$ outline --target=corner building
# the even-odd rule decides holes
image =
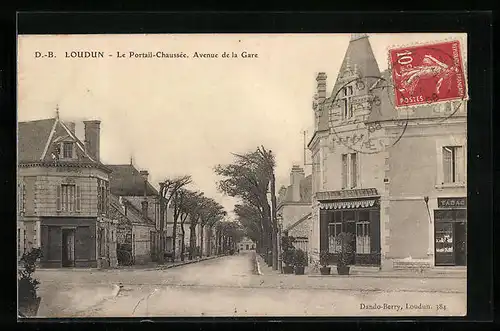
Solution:
[[[339,249],[334,238],[341,232],[349,232],[355,235],[352,244],[355,253],[351,264],[362,266],[377,266],[384,270],[403,267],[410,264],[420,264],[426,266],[466,266],[467,206],[466,191],[467,110],[465,102],[449,102],[395,110],[392,79],[389,71],[380,72],[367,35],[352,35],[331,94],[327,95],[327,74],[322,72],[317,75],[317,89],[313,103],[315,131],[307,146],[312,154],[312,225],[310,233],[309,255],[318,261],[320,251],[328,251],[329,264],[336,264]]]

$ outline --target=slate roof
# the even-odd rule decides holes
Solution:
[[[48,119],[25,122],[18,122],[18,156],[20,162],[36,161],[40,161],[51,132],[54,126],[55,118]]]
[[[57,162],[64,163],[70,163],[81,162],[103,165],[99,162],[96,162],[85,150],[85,146],[63,121],[56,117],[48,119],[20,122],[18,124],[18,159],[19,163],[53,161],[52,154],[55,150],[57,145],[55,143],[62,140],[68,140],[76,143],[76,158],[71,160],[65,160],[61,159]]]
[[[312,213],[309,213],[307,214],[298,220],[294,223],[288,226],[284,231],[290,231],[294,229],[297,229],[300,225],[311,217]],[[307,231],[301,236],[306,237],[308,236]],[[300,232],[304,232],[306,229],[302,229],[300,230],[305,230],[303,231],[297,231]]]
[[[356,66],[356,71],[363,77],[371,76],[372,77],[380,77],[380,71],[371,46],[369,41],[369,37],[365,35],[357,38],[352,38],[345,53],[343,61],[339,70],[337,76],[332,92],[325,102],[321,110],[319,120],[318,131],[323,131],[329,129],[328,123],[329,119],[328,106],[336,96],[340,89],[345,83],[340,80],[341,76],[347,68],[349,66],[352,70]],[[365,90],[371,87],[369,86],[365,86]]]
[[[110,175],[110,187],[111,193],[120,196],[144,196],[144,181],[139,172],[133,165],[129,164],[123,165],[105,165],[113,171]],[[158,195],[158,192],[148,181],[146,194],[149,196],[154,195]]]

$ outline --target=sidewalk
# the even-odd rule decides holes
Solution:
[[[337,272],[336,266],[331,266],[331,275],[322,275],[318,272],[313,272],[306,266],[305,275],[309,277],[359,277],[382,278],[450,278],[467,279],[467,269],[453,269],[447,268],[443,269],[439,268],[431,268],[422,272],[410,270],[401,270],[381,271],[377,268],[363,267],[357,267],[355,266],[351,267],[350,275],[338,275]],[[272,275],[273,274],[281,275],[279,271],[273,269],[267,265],[260,255],[257,255],[257,260],[262,274]]]
[[[260,275],[255,278],[256,286],[283,289],[331,290],[336,291],[349,291],[366,293],[373,292],[409,292],[414,293],[418,292],[423,293],[466,293],[467,285],[467,281],[466,277],[450,277],[422,275],[411,273],[402,274],[400,271],[388,272],[369,272],[361,274],[340,275],[334,274],[328,275],[308,274],[306,269],[306,275],[282,274],[268,266],[259,255],[257,258]],[[337,268],[332,267],[332,270]]]
[[[215,256],[212,256],[200,258],[198,257],[192,260],[178,261],[173,263],[171,262],[167,262],[161,265],[155,262],[150,262],[146,264],[140,264],[128,266],[119,266],[115,268],[37,268],[36,271],[48,271],[61,270],[75,272],[101,272],[124,271],[129,271],[140,270],[144,271],[161,270],[177,267],[193,263],[209,260],[220,257],[227,256],[225,255],[219,255]]]

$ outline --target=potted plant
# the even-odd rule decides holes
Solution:
[[[337,271],[339,275],[349,275],[350,266],[349,265],[351,261],[353,252],[353,248],[351,244],[354,238],[352,233],[346,232],[341,232],[337,237],[337,241],[340,249],[337,264]]]
[[[294,271],[295,249],[293,245],[294,239],[294,237],[290,236],[283,236],[282,239],[281,245],[282,249],[282,259],[285,266],[283,266],[283,273],[286,274],[292,274]]]
[[[33,278],[32,274],[35,272],[37,260],[42,256],[42,252],[40,248],[32,248],[29,252],[25,252],[21,258],[21,262],[23,263],[23,270],[20,270],[18,277],[18,310],[20,315],[25,317],[36,316],[40,304],[41,298],[37,296],[37,290],[40,283],[37,279]]]
[[[320,260],[321,266],[320,271],[321,275],[330,275],[331,271],[331,267],[328,266],[329,252],[326,250],[324,250],[320,252]]]
[[[295,252],[294,267],[295,275],[304,275],[305,267],[305,266],[307,262],[307,258],[306,254],[303,250],[299,249],[298,248]]]

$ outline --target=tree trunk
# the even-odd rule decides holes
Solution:
[[[165,241],[164,230],[165,210],[165,203],[163,195],[163,193],[161,190],[160,195],[160,233],[159,252],[158,260],[159,264],[163,264],[164,262],[164,245]]]
[[[182,236],[181,240],[180,257],[181,261],[184,261],[185,245],[185,233],[184,222],[181,222],[181,230]]]
[[[196,245],[196,224],[190,224],[190,241],[189,256],[189,260],[192,260],[194,256],[194,252]]]
[[[273,264],[273,270],[278,270],[278,245],[277,241],[278,239],[277,219],[276,206],[277,206],[275,190],[275,177],[274,170],[271,179],[271,202],[272,206],[271,213],[272,240]]]
[[[201,224],[200,229],[200,257],[203,257],[204,245],[204,226],[205,225]]]
[[[176,244],[177,226],[177,219],[178,218],[174,217],[173,227],[172,236],[173,243],[172,244],[172,255],[171,262],[173,263],[175,262],[176,250]]]
[[[212,252],[211,242],[211,238],[212,228],[211,226],[208,227],[207,246],[207,257],[210,257]]]

